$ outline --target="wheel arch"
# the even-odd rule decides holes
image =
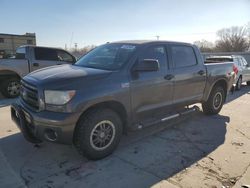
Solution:
[[[77,121],[76,125],[74,129],[73,138],[74,138],[79,125],[78,124],[80,120],[83,116],[85,116],[89,113],[94,111],[95,109],[100,108],[107,108],[112,110],[118,114],[121,119],[123,126],[123,130],[126,131],[126,126],[128,118],[128,114],[126,109],[124,105],[121,103],[117,101],[113,100],[108,100],[110,101],[105,101],[93,104],[89,106],[85,109],[83,111]]]
[[[215,87],[220,86],[222,87],[225,93],[225,101],[226,99],[228,87],[228,84],[226,80],[224,79],[220,79],[216,81],[215,81],[211,87],[210,88],[212,89],[210,89],[208,94],[207,95],[205,99],[205,101],[207,101],[212,91]]]
[[[11,78],[12,77],[21,79],[21,77],[17,72],[10,70],[1,70],[0,73],[0,80],[6,79],[7,78]]]

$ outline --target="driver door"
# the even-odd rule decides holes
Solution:
[[[153,119],[151,120],[157,119],[161,116],[166,114],[170,108],[169,108],[173,101],[173,80],[167,80],[166,77],[167,73],[169,73],[166,49],[165,45],[153,45],[145,48],[139,54],[138,61],[141,61],[145,59],[151,59],[158,60],[160,67],[158,71],[149,72],[151,71],[131,73],[137,76],[131,76],[130,89],[131,87],[131,97],[132,111],[134,112],[133,117],[135,123],[140,123],[145,120]]]

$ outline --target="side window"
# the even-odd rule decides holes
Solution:
[[[57,51],[53,49],[41,48],[38,47],[34,49],[35,53],[35,59],[38,60],[53,61],[58,61]]]
[[[241,66],[241,62],[239,58],[235,58],[235,60],[234,60],[239,68]]]
[[[23,47],[21,48],[17,48],[15,56],[15,59],[25,59],[26,49],[27,48]]]
[[[189,46],[172,46],[171,48],[172,58],[174,65],[175,68],[178,68],[192,66],[197,64],[197,62],[195,54],[193,48]]]
[[[240,66],[244,66],[244,64],[242,58],[239,58]]]
[[[247,66],[248,63],[247,62],[243,57],[242,59],[242,63],[243,61],[244,66]]]
[[[242,57],[238,58],[240,59],[241,63],[242,66],[246,66],[247,64],[246,60]]]
[[[167,64],[167,57],[166,53],[165,48],[164,46],[150,46],[152,47],[149,47],[144,51],[143,55],[140,59],[140,60],[147,59],[155,59],[159,61],[160,67],[160,71],[161,69],[161,67],[165,67]]]
[[[72,56],[69,54],[62,50],[58,50],[57,52],[57,56],[59,60],[59,61],[72,62],[74,61]]]

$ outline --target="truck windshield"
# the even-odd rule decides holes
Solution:
[[[78,60],[75,64],[77,66],[100,69],[109,70],[117,70],[121,68],[131,57],[133,53],[136,49],[136,45],[126,44],[106,44],[96,48]]]

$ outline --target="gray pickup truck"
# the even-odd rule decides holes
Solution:
[[[20,83],[21,78],[31,72],[35,70],[50,66],[64,64],[73,64],[76,60],[74,56],[65,51],[61,49],[43,47],[33,46],[22,46],[17,48],[15,56],[13,58],[5,59],[0,59],[0,86],[2,94],[6,97],[11,98],[17,97],[19,95]]]
[[[130,130],[136,130],[181,116],[193,110],[187,106],[201,102],[205,114],[215,114],[219,113],[225,101],[228,92],[232,86],[235,76],[233,69],[233,63],[205,64],[197,47],[193,45],[186,43],[159,41],[124,41],[101,45],[84,56],[73,65],[63,65],[36,71],[24,77],[22,81],[21,94],[18,101],[11,106],[11,117],[21,130],[25,138],[32,143],[38,143],[42,141],[47,141],[68,144],[74,144],[80,153],[91,159],[100,159],[112,153],[117,146],[123,133]]]

